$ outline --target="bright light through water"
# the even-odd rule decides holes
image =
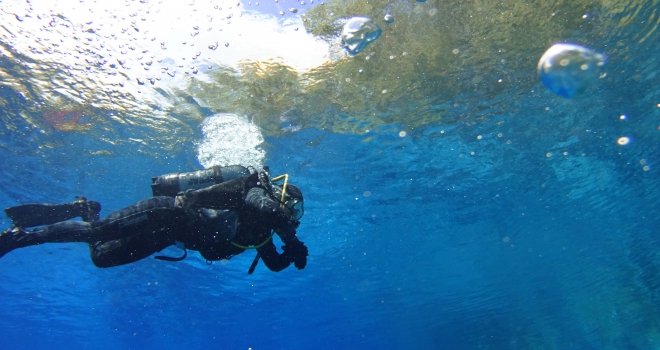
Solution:
[[[4,28],[3,36],[20,52],[30,52],[35,55],[46,54],[48,60],[72,66],[83,66],[90,71],[105,70],[111,75],[102,79],[109,83],[129,85],[125,78],[130,78],[133,83],[156,81],[160,84],[181,84],[183,76],[195,74],[197,79],[204,79],[199,73],[219,65],[235,67],[240,60],[254,60],[281,59],[283,63],[299,71],[304,71],[323,64],[328,58],[327,44],[296,28],[304,28],[300,16],[290,15],[284,17],[247,10],[245,5],[236,1],[208,2],[87,1],[66,0],[55,3],[45,0],[37,0],[29,3],[3,3],[3,12],[14,14],[18,20]]]
[[[60,83],[51,81],[40,84],[54,96],[63,96],[82,105],[95,104],[88,98],[91,93],[119,91],[135,98],[135,105],[141,107],[149,103],[163,108],[176,107],[173,99],[163,98],[162,91],[169,92],[172,88],[185,89],[192,79],[209,82],[208,73],[219,67],[239,69],[238,63],[242,61],[263,61],[274,60],[301,73],[323,64],[328,60],[328,44],[305,32],[300,14],[280,15],[258,12],[254,3],[246,4],[235,1],[199,1],[195,2],[161,1],[59,1],[38,0],[29,2],[4,2],[1,9],[10,20],[0,30],[4,42],[11,43],[16,51],[24,54],[44,66],[64,68],[67,81]],[[247,149],[229,153],[222,162],[239,163],[242,159],[232,159],[232,155],[258,153],[253,144],[240,143]],[[234,133],[242,133],[245,139],[263,139],[257,127],[250,128],[243,126]],[[237,125],[234,120],[239,117],[224,115],[230,120],[222,126]],[[200,161],[207,166],[214,165],[200,153]],[[199,144],[211,147],[203,139]],[[207,123],[206,128],[213,128],[214,123]],[[38,68],[25,63],[27,68]]]

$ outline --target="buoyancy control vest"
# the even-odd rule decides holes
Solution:
[[[167,174],[152,178],[152,191],[154,196],[166,196],[175,197],[183,191],[200,189],[252,174],[248,168],[238,165],[224,167],[216,166],[206,169],[192,172]],[[209,242],[216,242],[220,240],[225,240],[242,249],[257,249],[272,239],[273,233],[261,244],[251,247],[240,246],[232,240],[236,233],[238,222],[237,213],[233,210],[219,210],[202,208],[193,213],[191,213],[206,230],[204,241]],[[264,167],[265,174],[258,171],[258,180],[272,195],[270,178],[267,174],[269,170],[268,167]],[[176,243],[184,252],[183,256],[176,258],[165,256],[156,256],[155,258],[160,260],[175,261],[183,260],[187,256],[186,247],[181,242]],[[253,273],[261,255],[257,253],[248,271],[249,275]]]
[[[250,175],[250,171],[245,167],[237,165],[223,167],[219,166],[214,166],[210,168],[191,172],[167,174],[152,178],[152,184],[151,184],[153,196],[162,196],[175,197],[182,192],[204,188],[210,186],[245,176]],[[225,241],[229,242],[235,236],[238,222],[238,217],[236,212],[232,210],[218,210],[201,208],[189,213],[201,226],[203,233],[202,241],[211,244],[221,241]],[[160,260],[179,261],[186,257],[185,247],[181,242],[177,242],[177,246],[184,250],[184,255],[179,258],[173,258],[165,256],[155,256]]]
[[[215,166],[207,169],[184,173],[176,173],[163,175],[152,178],[151,188],[154,196],[163,196],[174,197],[188,190],[195,190],[247,176],[252,175],[248,168],[238,165],[233,165],[225,167]],[[216,242],[220,240],[224,240],[241,249],[257,249],[270,241],[273,236],[274,232],[262,243],[251,247],[241,246],[233,241],[238,223],[238,216],[234,210],[201,208],[192,214],[211,236],[205,235],[204,240],[208,242]],[[257,172],[258,183],[273,196],[271,180],[268,174],[269,168],[264,166],[264,172]],[[176,258],[165,256],[156,256],[155,258],[160,260],[177,261],[185,259],[187,255],[186,248],[181,242],[177,242],[177,246],[183,250],[183,256]],[[252,274],[259,261],[260,256],[258,252],[248,270],[248,274]],[[288,180],[288,175],[278,176],[277,179],[284,178]],[[208,259],[206,263],[212,263]]]

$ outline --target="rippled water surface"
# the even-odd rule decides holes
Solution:
[[[660,347],[659,243],[660,90],[658,86],[660,5],[656,0],[540,1],[260,1],[37,1],[0,1],[0,152],[3,162],[0,190],[4,207],[27,202],[65,202],[80,194],[103,203],[103,216],[150,195],[151,176],[225,164],[269,165],[275,174],[286,173],[304,191],[306,213],[298,235],[311,249],[307,269],[271,273],[262,264],[248,276],[252,252],[209,266],[196,252],[178,264],[146,259],[132,265],[103,270],[93,267],[84,244],[53,244],[17,250],[0,259],[0,330],[9,349],[92,348],[350,349],[359,347],[394,349],[650,349]],[[536,69],[542,54],[556,43],[572,43],[596,52],[605,62],[596,75],[591,67],[576,69],[590,73],[586,91],[572,98],[559,97],[543,85]],[[340,39],[343,26],[355,15],[371,19],[383,32],[351,57]]]

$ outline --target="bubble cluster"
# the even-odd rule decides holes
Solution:
[[[203,138],[198,144],[197,151],[197,157],[200,164],[206,168],[216,165],[243,164],[250,165],[258,168],[262,167],[265,159],[265,151],[259,147],[264,141],[263,136],[256,125],[249,122],[246,118],[233,114],[217,114],[207,118],[201,123]]]
[[[557,43],[545,52],[539,61],[537,68],[539,76],[546,87],[554,93],[565,98],[572,98],[584,92],[598,79],[600,67],[604,65],[604,56],[589,49],[578,45],[565,43]]]

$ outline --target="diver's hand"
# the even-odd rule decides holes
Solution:
[[[287,222],[287,224],[281,227],[274,229],[275,231],[284,243],[287,244],[291,243],[293,241],[297,241],[296,234],[296,229],[299,227],[300,223],[299,221],[295,221],[291,222]]]
[[[298,242],[293,242],[282,247],[283,251],[284,251],[282,255],[290,262],[294,264],[294,266],[300,270],[305,268],[307,263],[308,249],[303,242],[297,241]]]

